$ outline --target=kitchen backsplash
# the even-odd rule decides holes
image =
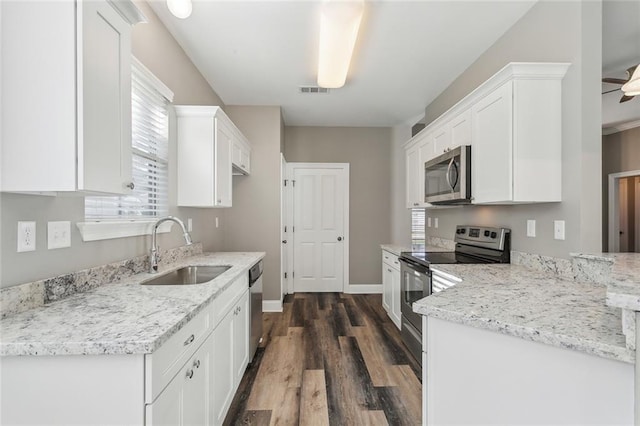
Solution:
[[[59,300],[63,299],[77,293],[88,291],[101,285],[119,280],[149,270],[149,259],[147,254],[133,258],[41,280],[1,289],[0,294],[0,310],[2,318]],[[162,263],[172,263],[190,256],[202,253],[202,243],[196,243],[190,246],[182,246],[162,252]]]

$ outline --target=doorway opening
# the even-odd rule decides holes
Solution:
[[[609,174],[609,227],[608,252],[640,252],[640,170]]]

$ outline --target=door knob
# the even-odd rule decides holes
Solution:
[[[283,245],[284,244],[287,244],[287,240],[282,240]]]
[[[338,237],[337,239],[338,241],[342,241],[342,237]]]

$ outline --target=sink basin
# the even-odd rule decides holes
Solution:
[[[204,283],[212,280],[232,267],[228,265],[218,265],[214,266],[202,265],[194,265],[190,266],[187,266],[140,283],[143,285],[187,285]]]

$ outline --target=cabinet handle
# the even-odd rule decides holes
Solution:
[[[200,360],[196,360],[195,362],[194,360],[193,367],[195,368],[199,368],[200,364]]]
[[[124,186],[132,190],[135,188],[135,184],[132,182],[129,183]]]
[[[238,313],[242,312],[241,311],[241,307],[239,305],[238,309]]]
[[[195,337],[193,333],[184,343],[184,346],[186,346],[190,344],[194,341]]]
[[[391,273],[392,273],[392,270],[388,268],[387,271]]]
[[[188,369],[186,373],[186,377],[190,379],[193,377],[194,373],[192,369]]]
[[[218,202],[216,203],[221,204],[222,202],[222,200],[220,199],[216,201]]]

